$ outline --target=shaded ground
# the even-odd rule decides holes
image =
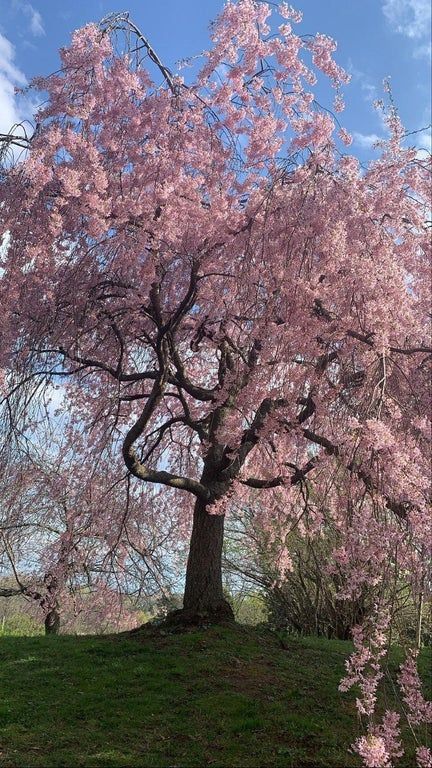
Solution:
[[[228,768],[347,768],[360,764],[347,749],[358,733],[353,696],[336,692],[351,647],[349,643],[314,639],[289,639],[285,651],[274,637],[263,631],[240,627],[215,627],[183,634],[165,635],[146,633],[129,636],[0,638],[0,766],[15,767],[116,768],[138,766],[145,768],[182,768],[210,766]],[[393,706],[391,685],[382,706]],[[411,752],[401,765],[412,766],[414,762]],[[427,658],[423,653],[422,664],[427,677]]]

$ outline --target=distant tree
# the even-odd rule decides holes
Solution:
[[[39,448],[3,464],[0,485],[0,575],[8,584],[0,584],[0,598],[21,596],[36,606],[43,618],[46,634],[57,634],[64,617],[71,628],[71,615],[80,616],[80,622],[102,630],[104,626],[135,626],[131,610],[133,603],[168,593],[175,554],[171,558],[171,569],[163,561],[164,548],[172,549],[173,530],[177,542],[180,527],[173,515],[166,517],[155,493],[145,498],[140,488],[131,490],[125,476],[115,470],[112,463],[100,458],[96,466],[92,466],[91,457],[83,451],[82,438],[78,432],[67,430],[64,420],[53,425],[65,432],[59,444],[50,432],[38,433]],[[113,481],[106,484],[108,475]]]

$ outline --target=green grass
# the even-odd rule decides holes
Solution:
[[[337,688],[351,644],[313,638],[288,640],[288,650],[282,649],[276,638],[260,630],[244,627],[224,628],[216,627],[185,634],[83,637],[42,637],[0,638],[0,765],[6,768],[44,766],[120,768],[133,765],[148,768],[218,767],[347,768],[360,764],[347,749],[358,733],[353,694],[338,695]],[[391,685],[383,706],[393,705]],[[402,764],[410,767],[414,764],[411,752]]]

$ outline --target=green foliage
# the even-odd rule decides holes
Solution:
[[[249,590],[235,590],[229,589],[229,585],[226,585],[224,591],[224,597],[230,604],[233,610],[236,621],[240,624],[251,626],[255,626],[268,623],[268,613],[263,594],[257,590],[247,589]]]
[[[232,600],[234,611],[236,619],[239,623],[254,626],[261,624],[266,622],[268,617],[267,612],[262,595],[255,593],[250,593],[241,598],[243,599]]]
[[[28,614],[21,612],[17,612],[5,617],[4,615],[0,620],[0,637],[15,636],[37,636],[44,633],[44,628],[42,623]]]
[[[148,768],[217,766],[221,767],[324,768],[357,766],[357,759],[348,752],[348,746],[358,734],[353,695],[339,695],[337,688],[351,643],[313,638],[287,638],[284,650],[277,638],[261,628],[214,628],[173,635],[152,629],[129,636],[14,638],[0,638],[0,738],[2,767],[119,768],[129,766]],[[386,706],[394,706],[391,687],[386,694]],[[412,766],[412,754],[401,764]]]

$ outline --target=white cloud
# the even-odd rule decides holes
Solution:
[[[16,88],[21,89],[27,85],[25,74],[15,65],[15,48],[8,38],[0,33],[0,134],[9,134],[14,127],[14,135],[22,139],[32,134],[33,130],[33,116],[37,105],[28,93],[16,92]],[[1,163],[7,164],[24,159],[25,150],[19,142],[11,145],[2,141],[0,145],[0,157]]]
[[[45,34],[42,17],[39,11],[34,8],[31,3],[24,0],[13,0],[13,6],[15,10],[20,11],[29,19],[29,25],[32,35],[37,36],[41,36]]]
[[[376,85],[373,84],[364,79],[360,82],[360,87],[364,95],[365,101],[373,103],[377,98],[377,94],[378,94]]]
[[[373,148],[376,142],[384,140],[379,136],[374,133],[370,134],[364,134],[360,132],[353,132],[353,141],[357,144],[363,148],[368,149]]]
[[[418,139],[417,144],[419,148],[425,150],[429,155],[432,151],[432,139],[430,130],[425,130],[420,133]]]
[[[421,119],[418,122],[419,128],[411,133],[413,134],[408,136],[408,141],[409,145],[418,147],[418,156],[424,158],[430,156],[432,153],[432,143],[431,122],[432,118],[430,108],[425,109]]]
[[[351,58],[348,61],[348,71],[351,76],[352,82],[357,84],[363,93],[363,97],[366,102],[373,103],[378,97],[378,91],[377,87],[364,72],[355,67]]]
[[[44,35],[45,31],[43,26],[41,14],[30,6],[31,17],[30,26],[32,33],[36,36]]]
[[[431,5],[430,0],[384,0],[382,8],[384,14],[391,27],[397,32],[413,39],[429,38],[431,25]]]
[[[413,54],[414,58],[418,59],[423,58],[430,59],[432,55],[432,46],[431,42],[419,45],[414,49]]]
[[[0,71],[6,75],[9,79],[17,84],[23,85],[26,81],[25,75],[17,68],[13,62],[15,57],[15,49],[12,43],[4,36],[0,32]]]
[[[7,133],[15,123],[19,122],[23,119],[23,115],[21,114],[15,94],[15,87],[26,85],[26,80],[25,75],[14,65],[15,51],[14,46],[5,36],[0,33],[0,133]]]

